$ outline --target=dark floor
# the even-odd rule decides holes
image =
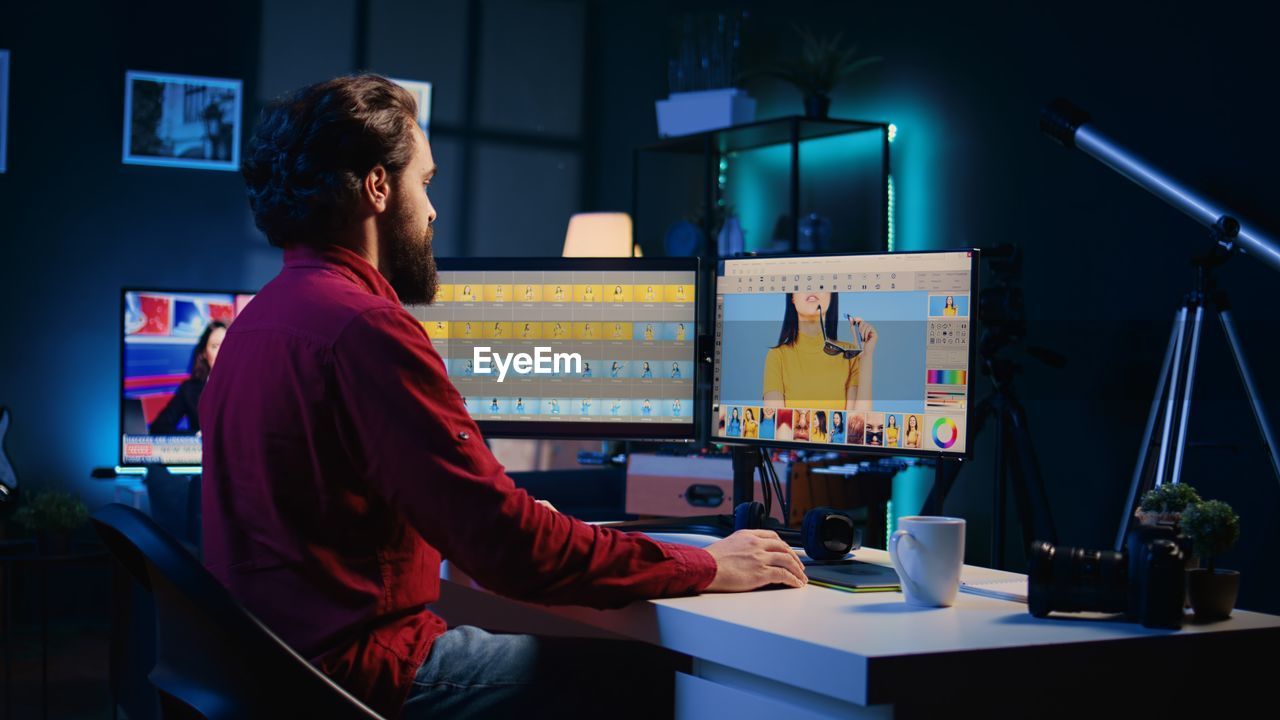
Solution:
[[[111,699],[108,683],[108,647],[109,623],[98,620],[53,620],[49,629],[47,714],[42,714],[41,672],[42,664],[40,626],[34,623],[22,623],[11,630],[11,693],[7,694],[0,684],[0,719],[24,720],[44,717],[71,720],[111,718]],[[0,679],[4,668],[0,667]]]
[[[8,654],[4,645],[5,634],[0,632],[0,720],[112,718],[112,703],[108,680],[108,660],[110,625],[110,565],[100,545],[77,543],[74,552],[58,560],[42,563],[10,557],[0,577],[0,601],[8,596],[10,620]],[[47,685],[42,693],[42,616],[48,619]],[[10,676],[11,688],[3,686],[6,670]],[[4,616],[0,613],[0,631],[3,631]]]

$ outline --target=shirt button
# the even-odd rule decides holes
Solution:
[[[457,437],[461,440],[467,440],[470,438],[470,434],[466,430],[458,432]]]

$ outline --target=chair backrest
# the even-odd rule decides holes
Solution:
[[[232,598],[225,588],[178,543],[141,512],[122,504],[110,504],[93,513],[92,524],[120,565],[153,594],[156,610],[156,664],[149,677],[161,694],[166,717],[241,718],[314,717],[368,720],[380,717],[308,663]]]

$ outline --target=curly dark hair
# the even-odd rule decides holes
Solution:
[[[413,131],[417,111],[416,100],[406,89],[374,73],[339,77],[299,89],[266,105],[241,165],[256,226],[264,232],[272,245],[282,247],[299,244],[323,245],[331,234],[351,222],[359,201],[362,181],[375,166],[382,165],[392,176],[403,170],[413,156]]]

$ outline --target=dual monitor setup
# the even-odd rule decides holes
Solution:
[[[439,259],[439,290],[433,304],[407,306],[441,356],[462,401],[487,437],[661,440],[952,458],[968,458],[973,358],[973,302],[977,296],[978,252],[958,250],[908,253],[747,257],[717,260],[714,278],[701,279],[697,258],[627,259],[547,258],[523,259]],[[200,465],[200,441],[194,404],[226,329],[253,298],[250,293],[126,289],[122,301],[121,465]]]

